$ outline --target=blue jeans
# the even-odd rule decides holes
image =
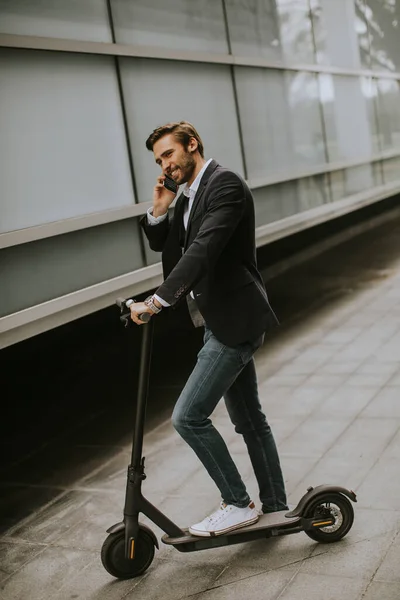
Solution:
[[[224,502],[240,507],[246,507],[250,501],[246,488],[224,441],[209,418],[220,400],[223,396],[231,420],[237,433],[243,435],[259,487],[263,512],[270,512],[287,509],[285,489],[278,455],[273,435],[260,405],[253,354],[262,343],[262,338],[252,343],[244,343],[234,348],[226,346],[217,340],[206,326],[203,346],[198,355],[197,362],[175,406],[172,417],[173,426],[195,452],[218,487]]]

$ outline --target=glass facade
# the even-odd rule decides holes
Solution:
[[[160,256],[149,250],[137,225],[137,218],[147,210],[158,169],[144,142],[153,128],[168,121],[185,119],[194,123],[203,139],[207,158],[212,157],[246,177],[254,192],[257,228],[384,185],[400,181],[400,0],[169,0],[93,0],[43,3],[38,0],[0,0],[0,243],[7,238],[7,248],[0,249],[0,266],[7,293],[0,301],[0,316],[158,262]],[[40,276],[30,282],[39,289],[29,295],[21,294],[15,278],[25,273],[27,244],[19,242],[17,234],[31,228],[36,237],[30,246],[29,269],[39,268]],[[42,234],[43,228],[65,221],[64,234]],[[67,224],[87,217],[87,222],[78,234]],[[92,227],[90,215],[104,214],[103,226]],[[125,260],[115,258],[122,252]]]

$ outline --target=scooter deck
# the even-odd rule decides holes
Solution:
[[[268,530],[276,528],[281,528],[294,526],[300,523],[301,517],[285,518],[285,512],[281,511],[278,512],[261,515],[256,523],[248,526],[239,528],[227,533],[216,536],[194,536],[189,533],[188,529],[182,529],[187,535],[180,537],[171,537],[166,534],[162,537],[162,541],[166,544],[173,545],[186,544],[192,542],[198,542],[201,540],[219,539],[217,538],[236,536],[253,532],[255,533],[262,530]]]

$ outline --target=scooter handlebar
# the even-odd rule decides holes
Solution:
[[[129,299],[117,298],[116,301],[117,306],[120,308],[121,312],[120,318],[121,322],[123,322],[125,327],[127,327],[133,323],[130,317],[130,312],[129,308],[131,304],[132,304],[136,301],[131,298]],[[146,312],[147,313],[142,313],[138,315],[139,319],[145,323],[149,322],[151,318],[151,314]],[[128,308],[128,312],[124,311]]]

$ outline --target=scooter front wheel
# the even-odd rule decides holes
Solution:
[[[147,531],[140,527],[137,539],[135,541],[135,555],[133,559],[127,559],[125,556],[125,530],[123,529],[109,535],[104,542],[101,551],[101,558],[104,568],[113,576],[120,579],[127,579],[136,577],[144,573],[151,564],[153,560],[155,552],[155,548],[153,539]]]
[[[307,508],[306,513],[306,517],[310,518],[317,517],[315,518],[333,517],[335,521],[333,524],[311,530],[305,530],[305,533],[312,539],[318,542],[325,543],[332,543],[340,540],[348,533],[352,526],[354,519],[354,513],[353,508],[349,500],[343,495],[339,493],[326,493],[316,497]]]

